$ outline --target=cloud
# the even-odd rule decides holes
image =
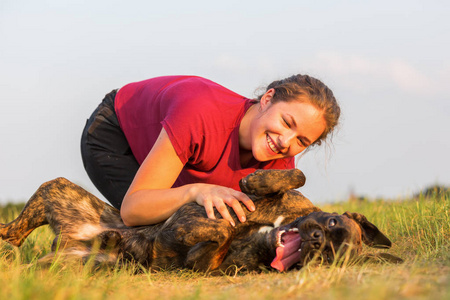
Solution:
[[[401,90],[415,93],[426,94],[435,89],[439,87],[435,85],[437,82],[428,77],[422,72],[404,61],[400,60],[396,60],[389,63],[389,72],[388,73],[391,78]]]
[[[441,69],[437,72],[430,74],[429,70],[415,66],[414,63],[402,58],[384,59],[368,57],[357,55],[346,55],[334,52],[321,52],[315,56],[311,63],[313,69],[317,69],[326,74],[330,74],[334,77],[339,78],[348,86],[355,88],[361,87],[361,83],[365,89],[372,87],[393,87],[406,94],[413,94],[421,96],[427,96],[443,93],[446,86],[445,82],[450,82],[450,68],[443,63]]]
[[[351,75],[355,74],[368,75],[370,74],[375,75],[379,75],[382,71],[381,67],[375,61],[358,56],[346,56],[341,54],[328,52],[324,52],[317,54],[316,59],[323,68],[327,69],[333,73],[337,73],[343,75]]]
[[[216,57],[214,63],[213,61],[213,66],[218,69],[224,71],[238,72],[242,72],[246,70],[248,66],[246,62],[241,59],[238,58],[238,57],[226,54],[221,54],[217,57]]]

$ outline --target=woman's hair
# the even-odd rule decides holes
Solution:
[[[284,101],[284,102],[297,101],[310,103],[323,112],[323,115],[326,122],[326,128],[322,134],[312,145],[320,145],[334,129],[338,123],[340,115],[340,108],[331,90],[323,83],[318,79],[305,75],[298,74],[284,79],[272,82],[271,84],[267,86],[266,91],[272,89],[276,90],[271,101],[273,103]],[[258,96],[258,101],[259,101],[263,95]]]

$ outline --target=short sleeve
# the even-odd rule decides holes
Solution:
[[[183,164],[188,163],[195,166],[201,163],[203,171],[212,168],[219,159],[228,140],[228,136],[238,124],[239,116],[235,110],[243,110],[245,98],[213,82],[198,77],[194,77],[179,82],[168,87],[159,95],[161,99],[162,125],[168,134],[170,140],[176,152]]]

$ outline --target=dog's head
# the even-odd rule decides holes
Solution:
[[[391,248],[391,242],[376,226],[371,223],[361,214],[347,212],[341,215],[336,213],[314,212],[306,216],[298,218],[293,222],[287,225],[276,228],[272,231],[271,239],[276,249],[276,256],[271,265],[274,268],[280,271],[284,271],[296,264],[302,266],[315,258],[319,258],[324,263],[332,263],[339,255],[343,254],[348,255],[353,258],[359,254],[362,248],[362,243],[375,248]]]

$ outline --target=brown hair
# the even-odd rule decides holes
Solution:
[[[297,74],[284,79],[272,82],[271,84],[267,86],[266,91],[274,88],[275,92],[271,102],[274,103],[282,101],[288,102],[293,101],[307,101],[323,112],[323,115],[327,125],[323,133],[312,145],[321,145],[322,141],[326,139],[329,133],[332,132],[338,123],[340,115],[340,107],[335,98],[332,91],[323,83],[318,79],[305,75]],[[259,101],[263,95],[258,97],[258,101]]]

